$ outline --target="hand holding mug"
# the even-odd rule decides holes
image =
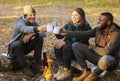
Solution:
[[[65,28],[61,28],[60,31],[60,33],[58,34],[63,35],[67,35],[68,33],[68,32]]]
[[[47,26],[45,25],[41,25],[43,26],[40,26],[36,29],[41,32],[46,32],[47,30]]]

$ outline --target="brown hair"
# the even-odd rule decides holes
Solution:
[[[81,8],[77,8],[72,11],[77,11],[75,12],[79,13],[80,17],[81,15],[82,21],[81,22],[79,21],[80,22],[80,26],[83,27],[84,27],[86,21],[85,14],[84,10]],[[73,24],[72,20],[71,21],[70,20],[71,26],[73,30]]]

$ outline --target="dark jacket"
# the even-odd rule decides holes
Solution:
[[[67,36],[56,35],[57,38],[60,39],[64,38],[65,43],[67,44],[71,44],[75,42],[80,42],[86,44],[90,44],[88,42],[89,38],[86,38],[82,39],[84,38],[79,38],[75,37]],[[71,25],[69,21],[64,27],[67,31],[84,31],[91,30],[91,27],[87,21],[84,27],[79,26],[81,25],[76,25],[72,26],[73,28],[72,30]]]

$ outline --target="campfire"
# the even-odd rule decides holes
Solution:
[[[45,81],[52,81],[52,76],[51,63],[54,61],[51,59],[49,59],[47,60],[48,66],[44,66],[44,74],[43,72],[42,77],[43,77],[47,80]]]
[[[43,61],[44,67],[44,71],[42,75],[43,76],[38,77],[40,78],[35,81],[53,81],[53,75],[51,65],[53,61],[53,60],[49,58],[50,59],[47,59],[46,52],[44,52],[43,55],[44,63]]]

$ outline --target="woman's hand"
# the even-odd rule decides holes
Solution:
[[[59,41],[55,42],[55,45],[54,45],[56,49],[59,49],[65,45],[65,42],[63,41]]]

